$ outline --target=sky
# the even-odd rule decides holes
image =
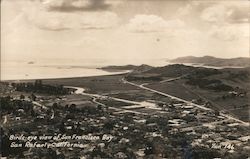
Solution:
[[[239,57],[249,57],[249,18],[250,2],[247,0],[216,0],[212,1],[204,0],[198,0],[194,1],[188,0],[1,0],[1,56],[3,61],[21,60],[58,59],[122,59],[126,60],[135,59],[146,59],[173,58],[184,56],[202,56],[207,55],[226,58]]]

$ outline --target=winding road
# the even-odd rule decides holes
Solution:
[[[169,97],[169,98],[177,100],[185,103],[199,108],[205,110],[210,111],[208,110],[212,110],[212,109],[196,104],[186,100],[180,98],[175,96],[164,93],[150,88],[144,86],[143,84],[141,85],[131,82],[128,81],[123,78],[122,81],[124,83],[126,83],[140,88],[146,90],[159,94],[163,96]],[[245,122],[230,115],[224,113],[220,113],[220,116],[222,116],[235,121],[240,123],[245,126],[250,126],[250,123],[249,122]]]
[[[85,89],[80,87],[65,86],[65,88],[68,88],[75,89],[75,94],[80,94],[92,97],[94,102],[101,105],[105,105],[96,101],[97,98],[104,99],[110,99],[122,102],[129,103],[135,105],[140,105],[145,106],[145,103],[143,102],[137,102],[129,100],[112,97],[104,95],[95,94],[85,93]],[[201,105],[196,104],[191,102],[169,94],[158,91],[157,90],[146,87],[142,83],[141,85],[131,82],[128,81],[123,78],[121,81],[126,84],[130,84],[131,85],[151,92],[156,93],[163,96],[168,97],[175,100],[186,103],[186,104],[191,105],[196,107],[207,111],[211,111],[213,109],[205,107]],[[222,116],[228,119],[233,120],[240,123],[245,126],[249,126],[250,124],[249,122],[245,122],[230,115],[224,113],[220,113],[220,116]],[[109,107],[109,108],[114,109],[118,111],[122,111],[131,112],[136,114],[149,115],[149,114],[139,112],[126,109],[117,108],[113,107]]]
[[[81,87],[65,86],[64,87],[66,88],[75,89],[75,94],[78,94],[92,97],[93,98],[93,102],[95,103],[106,107],[106,105],[102,103],[95,101],[99,98],[100,99],[110,99],[122,102],[129,103],[135,105],[139,105],[143,106],[147,103],[143,102],[137,102],[129,100],[113,97],[108,96],[104,95],[95,94],[85,93],[85,89]],[[109,105],[109,109],[112,109],[119,112],[115,112],[117,113],[128,112],[136,114],[145,115],[149,115],[149,114],[136,111],[120,108],[112,107],[111,107]]]
[[[5,125],[8,121],[8,118],[6,114],[4,117],[3,125],[4,123]]]
[[[164,93],[150,88],[146,87],[142,84],[143,85],[139,85],[135,83],[133,83],[128,81],[123,78],[122,81],[122,82],[138,87],[142,89],[146,90],[159,94],[163,96],[169,97],[169,98],[177,100],[183,102],[187,104],[192,105],[204,110],[212,110],[212,109],[199,105],[183,99],[179,98],[175,96]]]

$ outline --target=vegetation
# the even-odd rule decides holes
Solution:
[[[69,94],[70,92],[70,90],[63,87],[63,85],[47,85],[42,83],[42,80],[37,80],[33,83],[12,83],[12,86],[18,91],[29,92],[36,93],[40,93],[52,95],[62,95]]]
[[[234,89],[230,86],[225,84],[220,80],[211,80],[207,79],[193,78],[189,78],[187,82],[185,83],[188,84],[198,86],[199,88],[208,89],[209,89],[217,91],[231,91]]]
[[[5,96],[7,97],[0,97],[0,107],[1,111],[3,114],[6,113],[18,112],[19,109],[23,109],[24,111],[24,112],[28,113],[33,111],[33,104],[31,102],[23,100],[15,99],[13,99],[9,96]]]
[[[159,76],[127,76],[126,79],[130,81],[160,81],[163,79]]]

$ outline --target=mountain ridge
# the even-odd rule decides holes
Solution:
[[[168,62],[173,63],[183,64],[186,63],[199,64],[207,66],[224,67],[249,67],[250,65],[250,59],[249,57],[245,57],[227,58],[229,59],[223,58],[219,58],[211,56],[195,57],[197,56],[187,56],[183,57],[179,57],[168,61]]]

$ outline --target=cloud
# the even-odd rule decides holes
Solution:
[[[226,2],[211,3],[208,7],[203,9],[200,16],[203,21],[208,22],[212,25],[210,25],[210,30],[208,33],[209,36],[218,40],[225,41],[238,41],[242,39],[249,38],[249,9],[248,2],[246,3],[242,1],[240,2],[230,2],[224,3]]]
[[[249,2],[240,1],[234,2],[236,1],[216,1],[218,2],[212,1],[193,1],[188,3],[184,6],[179,8],[176,13],[176,17],[182,18],[184,21],[189,18],[200,17],[195,19],[200,26],[196,25],[202,32],[204,37],[206,36],[210,39],[216,41],[226,41],[224,42],[234,41],[234,42],[242,40],[249,37],[249,15],[250,17],[249,10]],[[187,24],[191,24],[188,21]],[[194,19],[191,20],[194,22]]]
[[[116,27],[114,26],[118,25],[120,20],[116,13],[109,11],[105,11],[99,12],[95,11],[91,12],[56,12],[48,11],[46,7],[46,3],[48,3],[47,1],[43,1],[42,5],[41,3],[37,1],[35,2],[31,2],[23,8],[23,12],[24,16],[29,23],[32,24],[38,28],[44,30],[59,31],[73,29],[102,29]],[[63,1],[61,0],[57,0],[54,5],[58,5],[59,1]],[[75,2],[77,1],[71,0],[67,0],[67,2]],[[53,0],[49,0],[50,3]],[[91,2],[92,6],[94,2]],[[69,3],[72,4],[77,5],[74,3]]]
[[[187,5],[180,7],[176,12],[176,16],[178,17],[182,17],[186,16],[190,14],[192,9],[193,9],[193,5],[191,4],[187,4]]]
[[[105,12],[101,13],[97,12],[93,13],[75,14],[53,14],[44,12],[40,12],[33,16],[28,17],[30,18],[29,20],[39,28],[41,29],[52,30],[56,31],[70,29],[99,29],[110,28],[118,24],[118,19],[117,15],[111,12]]]
[[[231,15],[230,14],[230,18],[229,16],[231,22],[240,23],[249,23],[249,19],[250,15],[249,10],[250,8],[246,6],[245,6],[241,8],[234,8]]]
[[[196,16],[200,16],[200,20],[204,22],[215,23],[249,23],[249,18],[250,14],[249,11],[250,7],[248,1],[226,1],[223,0],[219,1],[192,1],[183,6],[180,7],[176,12],[176,17],[183,18],[188,18]]]
[[[214,3],[214,4],[209,6],[202,11],[201,14],[201,19],[208,22],[223,23],[248,23],[249,21],[249,7],[246,3],[240,2],[236,2],[238,3],[232,2],[224,3],[220,2],[222,3]]]
[[[217,5],[219,6],[214,6],[207,8],[202,12],[201,17],[204,20],[209,22],[213,22],[222,21],[232,13],[232,11],[231,10],[226,12],[226,10],[225,6]]]
[[[105,0],[43,0],[42,3],[46,6],[49,11],[67,12],[87,11],[89,11],[106,10],[112,5],[108,3],[107,4]]]
[[[167,21],[160,17],[156,15],[136,15],[134,18],[130,19],[129,23],[127,26],[128,29],[132,32],[158,32],[167,31],[168,29],[179,28],[184,26],[184,22],[178,19],[172,20]]]
[[[221,26],[214,25],[209,32],[209,34],[210,36],[219,40],[226,41],[234,41],[245,38],[249,39],[249,26],[245,24],[240,24],[228,25],[229,24]]]

